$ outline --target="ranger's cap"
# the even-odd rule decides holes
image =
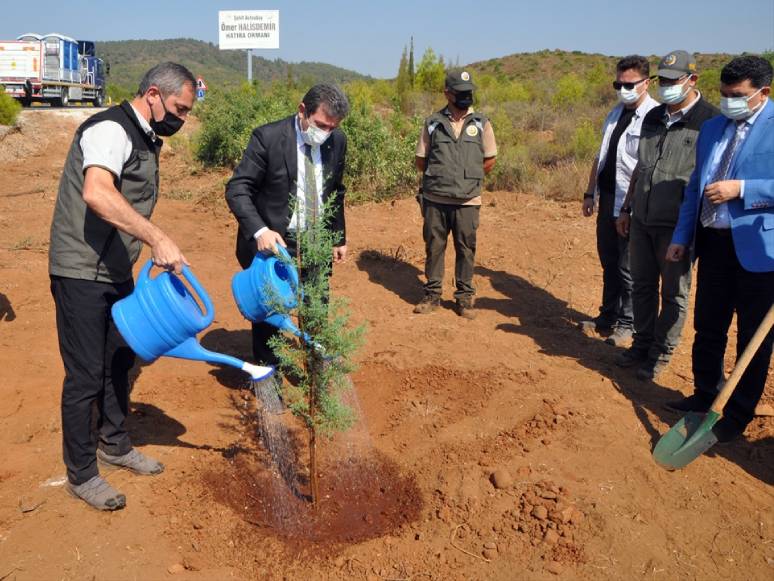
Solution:
[[[657,76],[669,79],[678,79],[684,76],[697,73],[697,68],[695,59],[692,54],[682,50],[678,50],[669,53],[661,59],[658,65]]]
[[[472,81],[470,73],[464,70],[460,71],[451,71],[447,74],[445,82],[446,88],[455,91],[471,91],[475,90],[475,86]]]

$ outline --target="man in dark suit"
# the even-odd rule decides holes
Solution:
[[[317,84],[308,91],[299,105],[297,114],[255,129],[243,157],[226,187],[226,200],[239,225],[236,248],[237,259],[243,268],[248,268],[257,252],[276,253],[276,244],[287,248],[292,256],[296,250],[296,235],[322,214],[323,207],[331,204],[332,213],[329,228],[339,236],[333,251],[333,262],[343,262],[347,253],[344,211],[345,188],[343,182],[347,142],[344,133],[337,128],[349,111],[348,99],[338,87],[326,84]],[[267,342],[277,330],[270,325],[258,322],[252,329],[254,360],[273,366],[277,360]]]
[[[703,125],[698,138],[695,169],[688,184],[671,244],[667,251],[667,261],[680,261],[694,242],[698,266],[694,323],[696,331],[692,354],[695,394],[667,406],[679,411],[707,411],[724,379],[724,358],[728,329],[735,313],[737,317],[737,358],[741,354],[774,301],[774,107],[769,98],[772,79],[772,66],[766,59],[748,54],[734,59],[721,70],[721,116],[714,117]],[[741,435],[753,417],[755,408],[764,390],[774,342],[774,333],[769,333],[745,372],[725,408],[723,418],[712,428],[719,441],[729,441]]]

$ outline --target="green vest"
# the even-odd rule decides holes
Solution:
[[[427,118],[426,126],[429,136],[429,145],[425,160],[426,165],[422,183],[423,191],[435,195],[463,200],[471,199],[480,195],[484,174],[483,164],[484,160],[483,131],[487,118],[480,113],[474,112],[465,119],[460,135],[456,138],[448,117],[441,110]]]
[[[82,195],[84,178],[83,155],[80,143],[83,132],[89,127],[102,121],[115,121],[125,130],[132,143],[132,151],[119,176],[114,178],[114,184],[136,212],[149,219],[157,199],[159,182],[158,161],[162,142],[158,139],[154,142],[142,129],[130,104],[125,101],[120,105],[92,116],[77,129],[66,160],[60,183],[50,232],[49,273],[54,276],[114,283],[124,282],[132,278],[132,267],[138,258],[143,244],[139,240],[118,230],[95,214],[85,203]]]

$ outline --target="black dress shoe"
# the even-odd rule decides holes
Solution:
[[[709,409],[712,402],[703,397],[694,394],[679,400],[664,403],[666,407],[672,410],[682,412],[693,412],[706,413]]]
[[[717,438],[719,443],[726,443],[731,442],[741,437],[745,428],[740,426],[737,422],[728,418],[722,418],[713,426],[712,431]]]

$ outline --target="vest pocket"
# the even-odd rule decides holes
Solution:
[[[464,175],[466,179],[484,179],[484,174],[483,167],[472,167],[470,168],[465,168]]]

